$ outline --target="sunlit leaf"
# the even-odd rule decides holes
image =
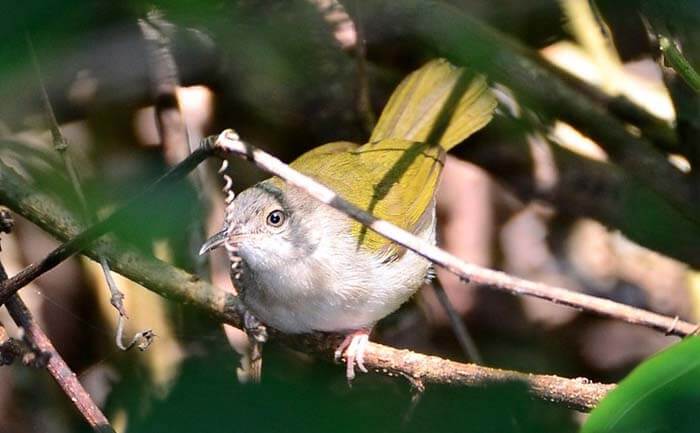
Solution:
[[[700,337],[692,337],[651,358],[639,366],[612,391],[591,414],[582,429],[582,433],[603,433],[607,432],[624,433],[645,433],[660,432],[689,433],[698,431],[697,411],[700,406]]]

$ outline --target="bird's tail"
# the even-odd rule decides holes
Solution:
[[[431,61],[405,78],[395,90],[380,117],[370,139],[371,143],[386,139],[393,138],[439,145],[447,151],[487,124],[491,120],[497,101],[490,90],[484,77],[463,67],[455,67],[443,58]]]

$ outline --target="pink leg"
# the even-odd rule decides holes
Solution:
[[[355,364],[359,370],[366,373],[368,371],[364,365],[364,355],[369,339],[369,335],[372,330],[363,328],[355,331],[347,335],[343,341],[336,350],[334,356],[337,362],[344,356],[346,361],[346,376],[349,382],[353,380],[355,376]]]

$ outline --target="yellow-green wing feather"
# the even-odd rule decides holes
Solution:
[[[443,59],[435,59],[407,76],[395,90],[383,111],[370,139],[370,144],[388,138],[395,138],[418,142],[425,142],[440,146],[447,151],[484,126],[491,120],[497,101],[489,89],[484,77],[466,68],[454,66]]]
[[[356,199],[360,207],[380,218],[388,221],[404,229],[414,233],[425,226],[422,222],[431,217],[434,197],[444,163],[445,153],[441,148],[426,143],[395,139],[385,139],[375,143],[369,143],[353,151],[360,159],[359,165],[367,167],[370,189]],[[390,247],[395,253],[402,250],[382,236],[361,226],[355,225],[352,232],[357,236],[361,246],[374,250]]]
[[[430,207],[444,160],[444,151],[438,147],[424,143],[408,142],[404,140],[388,139],[380,142],[361,146],[348,142],[329,143],[306,153],[292,163],[292,167],[314,178],[340,194],[344,198],[360,208],[409,231],[413,231]],[[392,246],[397,253],[398,248],[376,233],[366,230],[358,223],[353,223],[351,231],[358,238],[358,246],[375,251]]]
[[[458,68],[441,59],[430,62],[407,77],[397,88],[388,102],[368,143],[361,146],[347,142],[330,143],[308,152],[292,163],[293,167],[317,179],[360,208],[409,231],[415,232],[433,209],[432,205],[444,161],[444,153],[490,121],[496,102],[483,77],[464,68]],[[353,223],[352,232],[357,238],[359,247],[399,254],[401,249],[375,232],[366,229],[358,223]]]

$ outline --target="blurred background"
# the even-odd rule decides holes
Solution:
[[[700,104],[689,86],[660,59],[657,36],[663,33],[680,45],[691,62],[700,55],[697,2],[570,0],[454,0],[445,2],[356,0],[228,1],[27,1],[3,8],[0,31],[0,159],[38,192],[52,196],[78,217],[82,207],[52,143],[41,87],[43,82],[92,213],[103,218],[184,158],[202,137],[233,127],[243,139],[289,162],[304,151],[332,140],[364,141],[394,86],[411,70],[438,55],[485,72],[499,95],[498,116],[485,128],[456,149],[447,163],[439,195],[440,245],[463,259],[522,277],[614,300],[691,321],[698,321],[699,280],[690,266],[698,266],[699,226],[685,217],[676,197],[654,187],[669,180],[626,162],[653,154],[660,173],[671,172],[687,185],[686,197],[697,197],[699,189],[693,168],[699,157]],[[82,257],[71,259],[20,292],[60,352],[119,432],[260,431],[423,431],[576,432],[583,414],[532,399],[518,384],[472,389],[430,386],[415,405],[407,381],[373,374],[360,376],[349,389],[341,368],[274,344],[266,346],[262,386],[241,383],[238,378],[240,335],[190,306],[169,301],[115,274],[129,316],[124,338],[149,327],[158,335],[147,351],[120,351],[114,344],[116,317],[99,264]],[[424,288],[410,303],[378,325],[375,341],[465,362],[476,356],[486,366],[612,382],[620,379],[642,360],[678,340],[658,332],[533,299],[514,297],[463,282],[440,270],[439,277],[479,352],[465,355],[431,287]],[[156,195],[111,236],[212,282],[221,289],[232,290],[224,255],[200,258],[196,253],[205,237],[219,229],[223,218],[223,182],[212,159],[169,191]],[[0,368],[0,433],[89,431],[47,372],[17,363]],[[2,261],[11,276],[59,245],[42,227],[15,213],[16,229],[2,238]],[[621,141],[601,141],[606,125],[586,121],[586,107],[623,125],[630,139],[646,142],[649,148],[620,151]],[[232,161],[227,171],[237,192],[267,176],[245,161]],[[3,308],[0,321],[11,337],[20,335]]]

